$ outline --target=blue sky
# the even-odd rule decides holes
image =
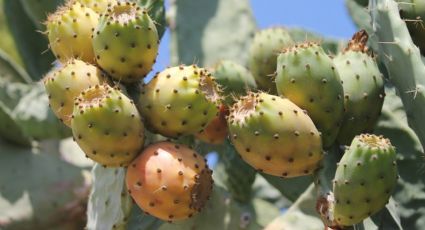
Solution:
[[[326,36],[337,38],[350,38],[356,29],[349,16],[344,4],[344,0],[309,0],[251,0],[251,5],[259,28],[265,28],[273,26],[303,27]],[[159,53],[156,64],[152,73],[160,71],[169,65],[169,31],[167,30],[161,42]]]

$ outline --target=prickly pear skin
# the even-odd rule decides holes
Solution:
[[[90,63],[95,63],[95,57],[92,44],[92,31],[98,25],[99,15],[91,9],[82,5],[78,2],[71,1],[66,5],[59,9],[53,14],[49,16],[46,25],[50,48],[57,58],[59,60],[63,63],[73,58],[77,58]]]
[[[100,14],[104,13],[107,9],[109,7],[118,2],[115,0],[76,0],[86,7],[88,7],[90,8],[97,13]]]
[[[361,44],[352,44],[357,42],[354,37],[349,46],[346,50],[335,57],[334,62],[341,79],[344,90],[344,118],[339,131],[337,139],[340,144],[349,145],[354,137],[359,134],[373,131],[373,129],[379,117],[383,104],[385,95],[384,86],[384,81],[377,64],[374,58],[369,55],[365,46]],[[366,36],[367,42],[367,34],[363,33],[356,33],[359,40],[362,36]]]
[[[245,67],[230,60],[221,60],[215,67],[213,73],[217,83],[220,85],[223,90],[223,94],[225,98],[224,102],[229,106],[235,102],[235,98],[241,96],[246,95],[247,91],[255,89],[257,87],[255,81],[255,80],[250,71],[248,71]]]
[[[94,32],[93,37],[93,46],[95,53],[97,62],[101,68],[110,74],[112,78],[125,83],[135,82],[145,77],[151,70],[154,63],[155,63],[159,44],[159,40],[156,27],[153,21],[149,16],[146,10],[141,9],[137,4],[123,1],[111,6],[106,13],[101,16],[98,26]]]
[[[276,70],[276,60],[278,55],[280,51],[293,45],[294,43],[288,32],[283,28],[276,27],[259,31],[255,35],[252,43],[250,47],[249,54],[248,66],[258,85],[259,89],[263,90],[272,94],[276,94],[276,86],[274,82],[274,77]]]
[[[206,143],[216,145],[223,144],[225,140],[228,135],[228,129],[227,125],[226,116],[227,116],[229,111],[226,105],[221,105],[219,115],[214,118],[207,126],[204,130],[196,134],[195,135],[196,139],[200,140]]]
[[[319,163],[323,156],[321,140],[319,133],[312,121],[299,107],[287,99],[263,93],[251,93],[246,96],[241,98],[230,110],[228,122],[230,137],[236,149],[244,160],[253,167],[262,172],[276,176],[285,177],[293,177],[311,174],[318,168]]]
[[[83,91],[88,88],[105,82],[106,77],[102,72],[102,71],[95,66],[76,59],[72,59],[58,69],[56,69],[47,74],[43,80],[47,94],[48,94],[50,106],[57,117],[65,124],[70,127],[71,125],[71,118],[73,110],[75,97],[79,95]]]
[[[128,190],[136,203],[147,213],[163,220],[170,221],[180,220],[189,218],[201,210],[209,198],[213,186],[212,173],[208,168],[203,157],[185,145],[170,143],[172,142],[160,142],[147,147],[129,166],[126,177],[126,182]]]
[[[276,83],[278,93],[292,101],[301,108],[306,110],[318,129],[322,135],[323,146],[328,147],[334,143],[340,127],[343,116],[344,103],[343,98],[343,89],[338,72],[336,71],[332,61],[324,51],[320,45],[313,43],[303,43],[295,46],[283,51],[278,56]]]
[[[333,211],[334,215],[334,221],[341,226],[349,226],[355,224],[372,215],[382,209],[388,201],[396,185],[397,179],[396,152],[388,139],[378,136],[366,134],[358,136],[352,141],[351,146],[347,149],[338,165],[335,176],[333,189],[335,202]]]
[[[181,66],[177,67],[170,67],[159,73],[147,84],[142,87],[138,103],[138,107],[147,125],[147,127],[160,134],[169,137],[177,137],[183,135],[192,135],[201,131],[218,115],[220,102],[220,97],[218,94],[218,87],[211,76],[205,75],[204,71],[196,66]]]
[[[74,139],[89,158],[107,167],[120,167],[127,166],[137,155],[143,146],[144,140],[144,127],[139,114],[133,102],[125,95],[118,90],[113,88],[106,84],[93,86],[82,92],[76,99],[71,123]]]

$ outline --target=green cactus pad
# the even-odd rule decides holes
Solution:
[[[218,63],[214,69],[213,74],[215,78],[217,83],[220,84],[223,91],[224,96],[226,97],[224,101],[226,105],[230,105],[234,103],[236,97],[246,95],[247,90],[255,89],[256,85],[255,80],[251,73],[244,67],[232,61],[228,60],[223,60]]]
[[[177,67],[170,67],[159,73],[146,85],[143,86],[138,103],[139,108],[150,129],[162,135],[169,137],[177,137],[183,135],[191,135],[201,131],[218,115],[220,102],[219,90],[213,78],[204,71],[196,66],[181,66]]]
[[[423,54],[425,51],[425,29],[423,20],[425,17],[425,1],[409,0],[395,0],[398,4],[401,18],[405,21],[410,34],[413,41],[420,49]]]
[[[381,111],[384,99],[384,81],[382,75],[379,70],[375,59],[368,54],[366,45],[368,34],[363,30],[354,35],[347,48],[341,53],[334,58],[334,62],[343,84],[344,92],[344,117],[337,139],[340,144],[349,145],[354,137],[362,133],[371,132],[376,123]]]
[[[112,76],[115,79],[124,82],[134,82],[143,78],[151,71],[152,67],[156,60],[159,43],[158,33],[154,23],[148,14],[146,10],[142,10],[136,3],[124,2],[118,2],[118,4],[112,6],[108,9],[108,13],[104,14],[100,19],[99,24],[94,33],[93,40],[93,45],[98,65]]]
[[[293,177],[311,174],[317,169],[320,161],[323,157],[321,139],[318,131],[310,118],[297,106],[287,99],[263,93],[251,93],[241,99],[231,107],[228,121],[230,136],[235,148],[246,162],[259,171],[269,174],[282,177]]]
[[[277,62],[277,69],[276,84],[278,93],[287,98],[303,109],[307,111],[309,115],[322,135],[323,147],[329,147],[335,141],[343,116],[343,109],[344,105],[343,98],[343,89],[338,72],[336,71],[332,61],[326,54],[320,45],[313,43],[304,43],[295,46],[283,51],[279,54]]]
[[[92,87],[82,92],[76,99],[71,124],[74,138],[86,155],[93,160],[105,166],[112,167],[120,167],[128,165],[140,152],[144,142],[144,128],[139,114],[133,102],[126,96],[117,89],[112,88],[105,84]]]
[[[97,67],[79,60],[73,59],[68,62],[60,68],[52,71],[44,78],[44,85],[49,98],[49,103],[51,108],[57,117],[65,124],[70,127],[71,125],[71,117],[74,106],[74,99],[84,90],[92,86],[98,85],[105,81],[106,77]]]
[[[338,165],[334,180],[333,190],[334,196],[333,219],[338,226],[349,226],[358,223],[382,209],[388,201],[396,184],[397,180],[396,151],[389,140],[379,136],[364,134],[356,137],[348,148]]]
[[[84,6],[80,3],[71,1],[65,6],[59,9],[53,14],[49,16],[46,23],[48,39],[50,44],[50,48],[57,58],[64,63],[68,60],[74,58],[78,58],[86,62],[93,63],[96,61],[95,60],[92,43],[92,32],[98,23],[99,15],[89,8]]]
[[[294,43],[290,36],[286,30],[282,28],[270,28],[257,32],[251,45],[249,53],[249,68],[253,75],[257,83],[259,88],[270,93],[275,94],[276,92],[276,87],[274,83],[274,77],[276,70],[276,59],[280,51],[293,45]]]

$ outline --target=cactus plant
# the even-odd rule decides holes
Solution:
[[[411,26],[421,19],[416,17],[421,6],[394,0],[346,0],[349,11],[359,30],[345,50],[346,41],[331,39],[301,28],[269,29],[257,28],[248,0],[172,0],[169,8],[165,8],[163,0],[27,0],[4,0],[4,11],[22,64],[17,64],[0,50],[0,139],[1,157],[0,209],[0,228],[15,229],[92,229],[323,229],[323,225],[340,229],[421,229],[425,216],[423,209],[423,124],[423,60]],[[171,65],[155,74],[151,70],[157,56],[162,35],[168,26],[171,34]],[[73,6],[72,22],[60,21],[61,31],[52,31],[52,24],[41,24],[49,16],[55,18]],[[101,80],[87,81],[87,72],[92,76],[102,75]],[[55,116],[55,111],[70,127],[65,126]],[[67,36],[72,41],[83,37],[84,42],[66,42]],[[386,139],[380,138],[378,134],[390,139],[398,154]],[[349,144],[357,134],[349,149],[339,144]],[[47,37],[37,31],[49,31]],[[45,89],[39,81],[44,77]],[[34,176],[25,178],[23,172]],[[83,215],[87,207],[87,220]],[[396,181],[396,164],[399,176]]]

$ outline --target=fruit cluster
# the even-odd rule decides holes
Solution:
[[[372,135],[354,136],[372,131],[380,112],[384,98],[383,78],[374,59],[365,46],[367,35],[364,31],[357,33],[343,52],[332,59],[319,44],[308,42],[297,45],[283,28],[267,29],[256,34],[249,52],[249,71],[244,67],[231,61],[221,61],[212,69],[189,65],[170,67],[156,74],[147,84],[142,83],[155,62],[158,50],[159,38],[156,27],[147,10],[130,1],[94,1],[72,0],[48,18],[46,23],[50,47],[62,65],[49,73],[44,80],[52,109],[61,121],[72,129],[74,139],[89,158],[106,167],[127,167],[127,187],[134,200],[144,211],[161,219],[171,221],[187,218],[200,211],[207,201],[212,189],[212,174],[201,155],[184,145],[167,141],[145,146],[145,129],[168,138],[191,136],[210,144],[222,144],[226,138],[230,139],[243,160],[260,172],[286,178],[313,174],[319,169],[326,149],[335,144],[352,144],[342,159],[335,178],[333,210],[326,218],[334,225],[350,225],[376,212],[387,202],[396,181],[395,152],[388,140]],[[139,86],[136,95],[127,91],[128,86]],[[353,208],[363,199],[361,210]],[[349,191],[359,191],[357,198]],[[362,181],[366,175],[373,175]],[[372,194],[370,185],[374,185]]]

